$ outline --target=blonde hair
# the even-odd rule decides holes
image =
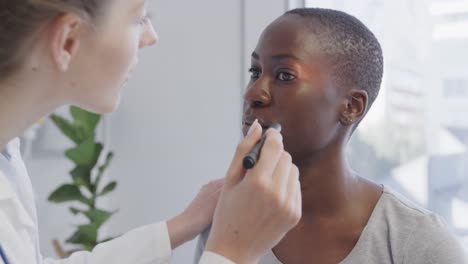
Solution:
[[[108,0],[0,0],[0,80],[4,79],[17,70],[23,62],[25,55],[25,47],[27,43],[38,29],[41,26],[62,14],[72,12],[87,20],[95,19],[102,11],[104,3]]]

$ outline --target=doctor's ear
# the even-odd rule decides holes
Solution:
[[[368,105],[368,95],[366,91],[356,89],[352,89],[348,94],[345,99],[343,103],[340,118],[340,123],[344,126],[350,126],[358,122],[363,118],[367,111]]]
[[[50,23],[48,30],[49,37],[48,42],[49,52],[53,61],[53,63],[58,71],[65,72],[69,69],[70,65],[78,50],[80,45],[80,39],[83,27],[85,25],[80,17],[72,13],[68,13],[57,17]]]

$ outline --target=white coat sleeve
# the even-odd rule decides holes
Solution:
[[[45,259],[43,264],[106,264],[110,263],[117,264],[163,264],[170,263],[172,253],[168,229],[166,223],[158,223],[138,228],[120,237],[108,242],[100,244],[94,248],[93,252],[76,252],[66,259],[55,260],[53,259]],[[211,252],[205,251],[200,260],[199,264],[235,264],[235,263],[217,254]]]
[[[93,252],[77,252],[66,259],[55,260],[53,259],[45,259],[43,264],[103,264],[107,263],[118,264],[161,264],[170,263],[172,254],[170,238],[166,223],[158,223],[135,229],[122,236],[108,242],[100,244],[94,248]],[[235,263],[217,254],[205,250],[200,260],[200,264],[235,264]]]
[[[206,246],[206,243],[210,234],[211,226],[210,226],[200,234],[199,239],[197,243],[195,255],[194,264],[235,264],[235,263],[219,255],[205,250]]]
[[[224,257],[214,253],[207,251],[205,251],[201,257],[199,264],[235,264],[235,263],[229,260]]]
[[[169,235],[166,223],[162,222],[142,227],[135,229],[120,237],[105,243],[100,244],[94,248],[93,252],[76,252],[66,259],[57,260],[49,259],[44,260],[43,264],[105,264],[109,263],[118,264],[157,264],[170,263],[172,253]]]

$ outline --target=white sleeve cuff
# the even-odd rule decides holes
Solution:
[[[155,232],[158,234],[161,234],[161,240],[159,244],[158,243],[158,247],[160,247],[161,253],[160,253],[163,258],[170,259],[172,256],[172,247],[169,232],[168,227],[166,222],[156,223],[156,229],[160,231]]]
[[[202,256],[200,260],[199,264],[235,264],[235,263],[222,256],[212,252],[206,251],[205,251]]]
[[[134,264],[153,263],[170,263],[172,252],[168,229],[166,223],[160,222],[135,229],[116,239],[100,244],[94,248],[92,252],[81,251],[75,253],[65,260],[54,260],[46,259],[43,264],[57,264],[99,263],[127,264],[130,263]]]

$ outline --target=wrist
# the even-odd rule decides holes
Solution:
[[[168,229],[171,243],[172,250],[187,242],[194,239],[197,234],[193,229],[192,222],[191,224],[191,219],[186,216],[187,215],[183,213],[174,217],[167,222]]]
[[[215,239],[209,238],[206,246],[205,250],[217,254],[226,258],[232,261],[237,264],[254,264],[259,261],[249,255],[248,251],[241,248],[231,245],[225,241],[218,241]]]

